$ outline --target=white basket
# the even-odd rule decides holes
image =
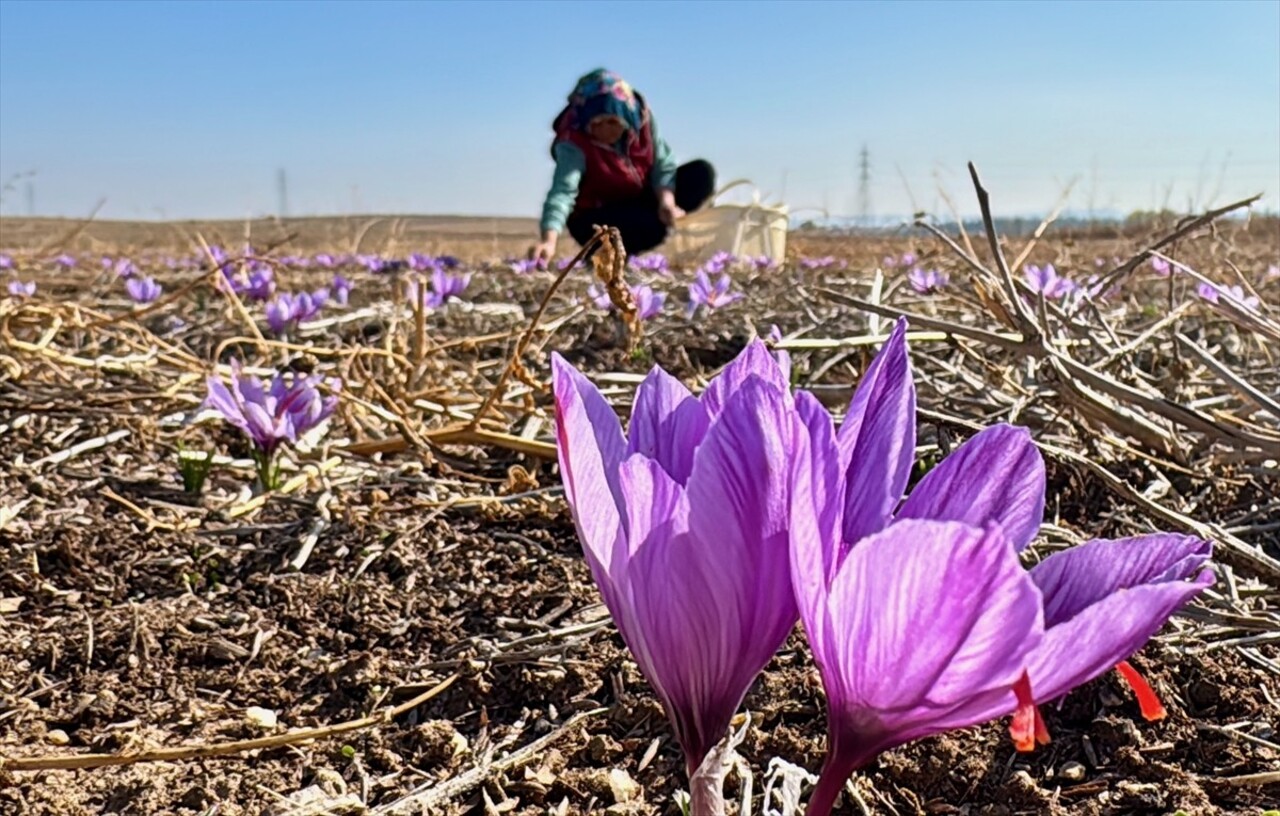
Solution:
[[[680,219],[662,248],[672,260],[689,263],[699,263],[708,259],[717,252],[728,252],[737,256],[766,256],[778,264],[784,261],[790,212],[785,204],[765,204],[761,202],[759,192],[755,190],[751,202],[746,204],[716,202],[728,189],[751,182],[741,179],[725,185],[713,196],[711,204]]]

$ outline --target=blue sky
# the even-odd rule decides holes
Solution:
[[[976,210],[963,165],[975,160],[1002,214],[1041,213],[1053,205],[1066,181],[1079,177],[1070,205],[1080,210],[1204,206],[1264,191],[1270,211],[1280,202],[1280,1],[1264,0],[1205,2],[806,2],[606,3],[566,2],[194,2],[76,2],[0,0],[0,184],[30,171],[37,214],[84,215],[104,196],[103,218],[239,217],[276,211],[276,169],[286,169],[291,214],[390,212],[537,215],[550,175],[550,123],[578,75],[600,65],[619,71],[646,95],[679,159],[707,157],[725,180],[744,177],[796,208],[826,206],[833,215],[857,212],[857,151],[866,143],[872,164],[871,205],[877,215],[946,210],[938,190],[948,191],[965,214]],[[3,194],[0,214],[26,212],[25,179]]]

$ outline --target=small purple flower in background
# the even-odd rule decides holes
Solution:
[[[392,258],[386,258],[376,255],[362,255],[357,257],[357,260],[371,272],[377,274],[387,274],[401,271],[407,267],[406,261]]]
[[[67,253],[62,253],[52,259],[53,263],[66,269],[74,268],[77,264],[77,259],[73,256]]]
[[[669,263],[665,255],[658,253],[649,253],[644,255],[634,256],[630,259],[630,263],[636,270],[649,272],[664,275],[670,274]]]
[[[325,268],[332,268],[338,265],[337,264],[336,260],[332,254],[326,253],[318,253],[313,256],[313,260],[316,265]]]
[[[37,287],[35,281],[24,282],[17,280],[11,280],[8,284],[7,288],[9,295],[18,298],[26,298],[34,296]]]
[[[437,268],[436,260],[432,256],[420,253],[411,253],[406,259],[407,266],[410,270],[417,271],[425,271]]]
[[[646,285],[631,286],[632,295],[635,300],[639,319],[648,320],[658,315],[663,309],[666,297],[665,293],[656,292],[650,287]]]
[[[731,253],[724,251],[718,251],[712,255],[712,257],[703,264],[702,268],[709,274],[718,274],[724,272],[737,261],[736,256]]]
[[[556,261],[557,271],[563,271],[566,269],[572,264],[574,259],[571,257],[566,257]]]
[[[139,274],[139,270],[133,261],[127,258],[120,258],[113,264],[114,272],[119,278],[131,278]]]
[[[544,268],[542,261],[535,259],[511,259],[506,262],[508,266],[515,274],[524,275],[538,271]]]
[[[125,279],[125,286],[131,299],[136,303],[143,304],[152,302],[159,298],[162,293],[162,286],[152,278],[132,276]]]
[[[918,292],[924,294],[936,292],[949,285],[949,276],[947,272],[936,269],[930,269],[926,270],[919,266],[913,266],[908,273],[908,279],[913,289]]]
[[[915,265],[918,261],[918,257],[915,253],[907,252],[902,255],[900,259],[901,265],[905,267],[910,267]]]
[[[629,288],[636,305],[638,318],[642,320],[647,320],[661,313],[667,296],[663,293],[655,292],[652,288],[646,285],[636,285]],[[587,293],[598,308],[607,311],[611,311],[615,308],[607,291],[594,282],[588,288]]]
[[[0,253],[0,269],[13,269],[14,267],[13,257],[6,253]]]
[[[603,287],[593,282],[588,288],[587,295],[599,309],[609,311],[614,308],[612,301],[607,291]]]
[[[1149,262],[1152,269],[1158,277],[1167,277],[1171,274],[1172,268],[1170,263],[1166,259],[1159,257],[1152,257]]]
[[[1221,287],[1202,282],[1197,287],[1198,294],[1204,300],[1218,305],[1221,296],[1248,310],[1257,311],[1260,304],[1259,298],[1246,294],[1241,286],[1235,285]]]
[[[756,271],[761,272],[769,271],[777,267],[777,263],[771,257],[764,255],[748,259]]]
[[[833,256],[826,256],[822,257],[803,257],[799,260],[799,264],[803,269],[810,270],[824,269],[835,265],[836,261]]]
[[[1270,264],[1264,274],[1264,278],[1267,280],[1273,280],[1280,279],[1280,265],[1274,264]],[[0,268],[4,268],[1,265]]]
[[[689,301],[687,313],[691,318],[701,306],[710,311],[732,304],[746,296],[741,292],[729,292],[732,282],[728,273],[722,273],[716,281],[712,283],[705,269],[699,269],[696,273],[694,282],[689,285],[688,290]]]
[[[343,306],[348,305],[350,292],[352,288],[352,283],[341,274],[336,274],[333,279],[332,284],[332,288],[335,302]]]
[[[321,311],[329,295],[328,290],[323,288],[311,293],[306,292],[295,294],[281,293],[265,307],[266,319],[271,330],[276,334],[286,334],[289,330],[314,317]]]
[[[898,260],[896,256],[888,255],[882,258],[881,266],[885,268],[895,268],[898,264]]]
[[[1047,264],[1043,267],[1029,264],[1024,269],[1024,277],[1029,287],[1034,291],[1042,293],[1046,299],[1059,299],[1071,293],[1077,288],[1075,283],[1068,278],[1059,275],[1052,264]]]
[[[112,269],[115,263],[115,259],[109,256],[105,255],[101,258],[102,266],[104,270],[108,270]]]
[[[276,374],[270,382],[241,374],[240,366],[233,362],[231,388],[214,375],[207,379],[208,395],[204,405],[216,409],[225,420],[245,433],[252,440],[260,481],[265,490],[278,486],[278,468],[273,467],[274,455],[282,444],[296,442],[298,438],[317,426],[331,415],[337,403],[336,395],[322,396],[317,386],[322,378]]]
[[[238,291],[254,301],[265,301],[270,299],[276,288],[273,269],[269,266],[263,265],[250,272],[246,283],[239,287]]]
[[[432,273],[431,284],[432,290],[428,296],[428,305],[432,308],[439,308],[447,304],[449,300],[460,297],[469,285],[471,274],[451,274],[442,267],[438,267]]]
[[[637,390],[626,435],[616,413],[593,383],[556,353],[552,357],[556,436],[566,496],[591,574],[623,640],[664,709],[691,780],[691,814],[723,816],[723,763],[716,749],[749,688],[793,628],[797,615],[789,578],[788,516],[789,464],[801,428],[789,392],[789,357],[771,354],[757,338],[711,382],[699,398],[683,385],[656,365]]]
[[[435,260],[438,265],[447,270],[453,270],[461,265],[460,259],[454,256],[448,255],[436,256]]]

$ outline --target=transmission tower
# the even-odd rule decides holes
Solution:
[[[869,148],[864,143],[859,154],[859,185],[858,190],[857,213],[860,223],[864,226],[870,226],[871,213]]]

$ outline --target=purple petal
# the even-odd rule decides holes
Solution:
[[[692,467],[694,451],[705,436],[710,423],[706,410],[684,385],[656,365],[638,388],[628,429],[628,454],[639,452],[657,461],[677,483],[686,484]]]
[[[937,730],[938,724],[957,728],[957,710],[973,710],[976,717],[986,713],[972,707],[974,699],[1003,694],[1024,672],[1026,652],[1037,643],[1043,630],[1039,593],[997,525],[982,529],[955,522],[904,520],[861,542],[849,552],[833,583],[827,609],[834,638],[821,652],[815,652],[836,726],[859,732],[860,742],[878,744],[880,750]]]
[[[1039,647],[1033,651],[1028,669],[1036,702],[1045,702],[1059,698],[1074,688],[1107,672],[1139,650],[1164,624],[1173,613],[1214,582],[1212,570],[1204,569],[1191,581],[1171,581],[1137,586],[1111,595],[1085,609],[1068,621],[1049,628]],[[1010,699],[1005,706],[1006,711],[1012,708]]]
[[[208,377],[207,381],[208,395],[205,403],[214,408],[222,414],[224,418],[239,427],[244,427],[245,420],[239,404],[223,382],[218,377]]]
[[[558,354],[552,354],[552,362],[556,412],[557,447],[567,500],[572,510],[585,553],[599,582],[601,573],[608,575],[623,566],[629,554],[620,509],[624,506],[622,493],[618,483],[618,469],[626,453],[626,444],[618,417],[596,387]]]
[[[1069,620],[1090,606],[1117,592],[1146,584],[1183,580],[1196,571],[1211,556],[1211,543],[1193,536],[1157,533],[1115,540],[1093,540],[1052,555],[1032,569],[1031,574],[1044,595],[1046,625],[1055,626]]]
[[[828,638],[819,610],[825,607],[828,589],[847,550],[842,540],[843,484],[839,454],[835,441],[834,423],[829,413],[811,393],[801,390],[794,398],[801,425],[795,454],[791,497],[791,562],[793,589],[801,616],[806,622],[811,646],[816,651],[822,649]]]
[[[754,338],[747,345],[708,385],[701,397],[701,402],[713,420],[722,410],[731,397],[751,378],[756,377],[784,391],[789,391],[789,381],[776,359],[761,340]]]
[[[858,385],[837,439],[843,461],[847,464],[846,505],[844,519],[844,540],[851,545],[884,527],[902,498],[913,465],[915,445],[915,394],[905,336],[907,321],[900,317],[885,345],[869,366]]]
[[[1045,471],[1042,459],[1027,429],[1001,424],[983,430],[946,457],[919,482],[897,514],[897,518],[910,518],[961,521],[982,527],[989,521],[997,521],[1016,550],[1022,550],[1034,539],[1043,517],[1045,486]]]

